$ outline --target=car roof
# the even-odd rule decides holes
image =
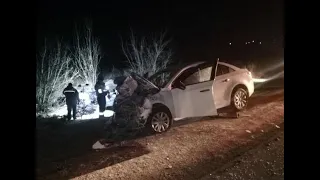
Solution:
[[[190,62],[180,63],[180,64],[167,67],[166,69],[180,69],[184,68],[188,66],[197,65],[202,63],[206,63],[203,61],[199,61],[197,62]]]
[[[206,63],[211,63],[208,61],[197,61],[199,62],[186,63],[182,63],[177,65],[169,66],[166,68],[162,70],[157,72],[156,74],[163,72],[172,71],[178,71],[187,67],[197,66],[198,65]],[[222,62],[219,61],[218,64],[225,65],[230,67],[236,70],[241,68],[239,68],[237,67],[228,63]]]
[[[217,63],[223,65],[228,66],[235,70],[242,69],[231,64],[223,62],[219,62]]]

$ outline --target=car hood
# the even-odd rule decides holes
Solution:
[[[133,72],[131,73],[131,77],[137,81],[142,90],[148,94],[149,94],[153,95],[158,93],[160,90],[160,88],[153,83],[147,79]]]

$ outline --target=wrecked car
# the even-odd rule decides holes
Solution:
[[[112,121],[124,124],[131,122],[139,122],[135,125],[146,127],[157,133],[161,133],[166,131],[171,127],[174,120],[178,120],[190,117],[213,116],[218,115],[217,109],[229,106],[238,111],[244,110],[248,102],[248,98],[254,93],[254,86],[253,79],[250,72],[246,69],[242,69],[226,63],[216,61],[214,62],[199,62],[188,65],[182,68],[168,68],[157,73],[148,78],[146,78],[134,73],[127,77],[122,77],[122,80],[114,80],[118,84],[117,89],[119,93],[115,99],[114,106],[114,114]]]

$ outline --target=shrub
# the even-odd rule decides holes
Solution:
[[[63,96],[62,91],[66,87],[68,83],[72,82],[79,74],[77,70],[71,66],[71,61],[72,61],[69,49],[65,46],[62,46],[61,42],[58,40],[55,47],[47,47],[46,41],[41,53],[37,54],[36,75],[36,93],[37,107],[37,111],[43,113],[47,113],[50,107],[57,105],[59,97]]]

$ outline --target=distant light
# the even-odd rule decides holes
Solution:
[[[254,41],[253,39],[252,43],[256,42]]]
[[[260,45],[262,42],[259,42]]]
[[[247,45],[247,42],[244,43]]]
[[[229,44],[230,45],[232,45],[231,41]]]
[[[250,42],[247,43],[250,44]]]

